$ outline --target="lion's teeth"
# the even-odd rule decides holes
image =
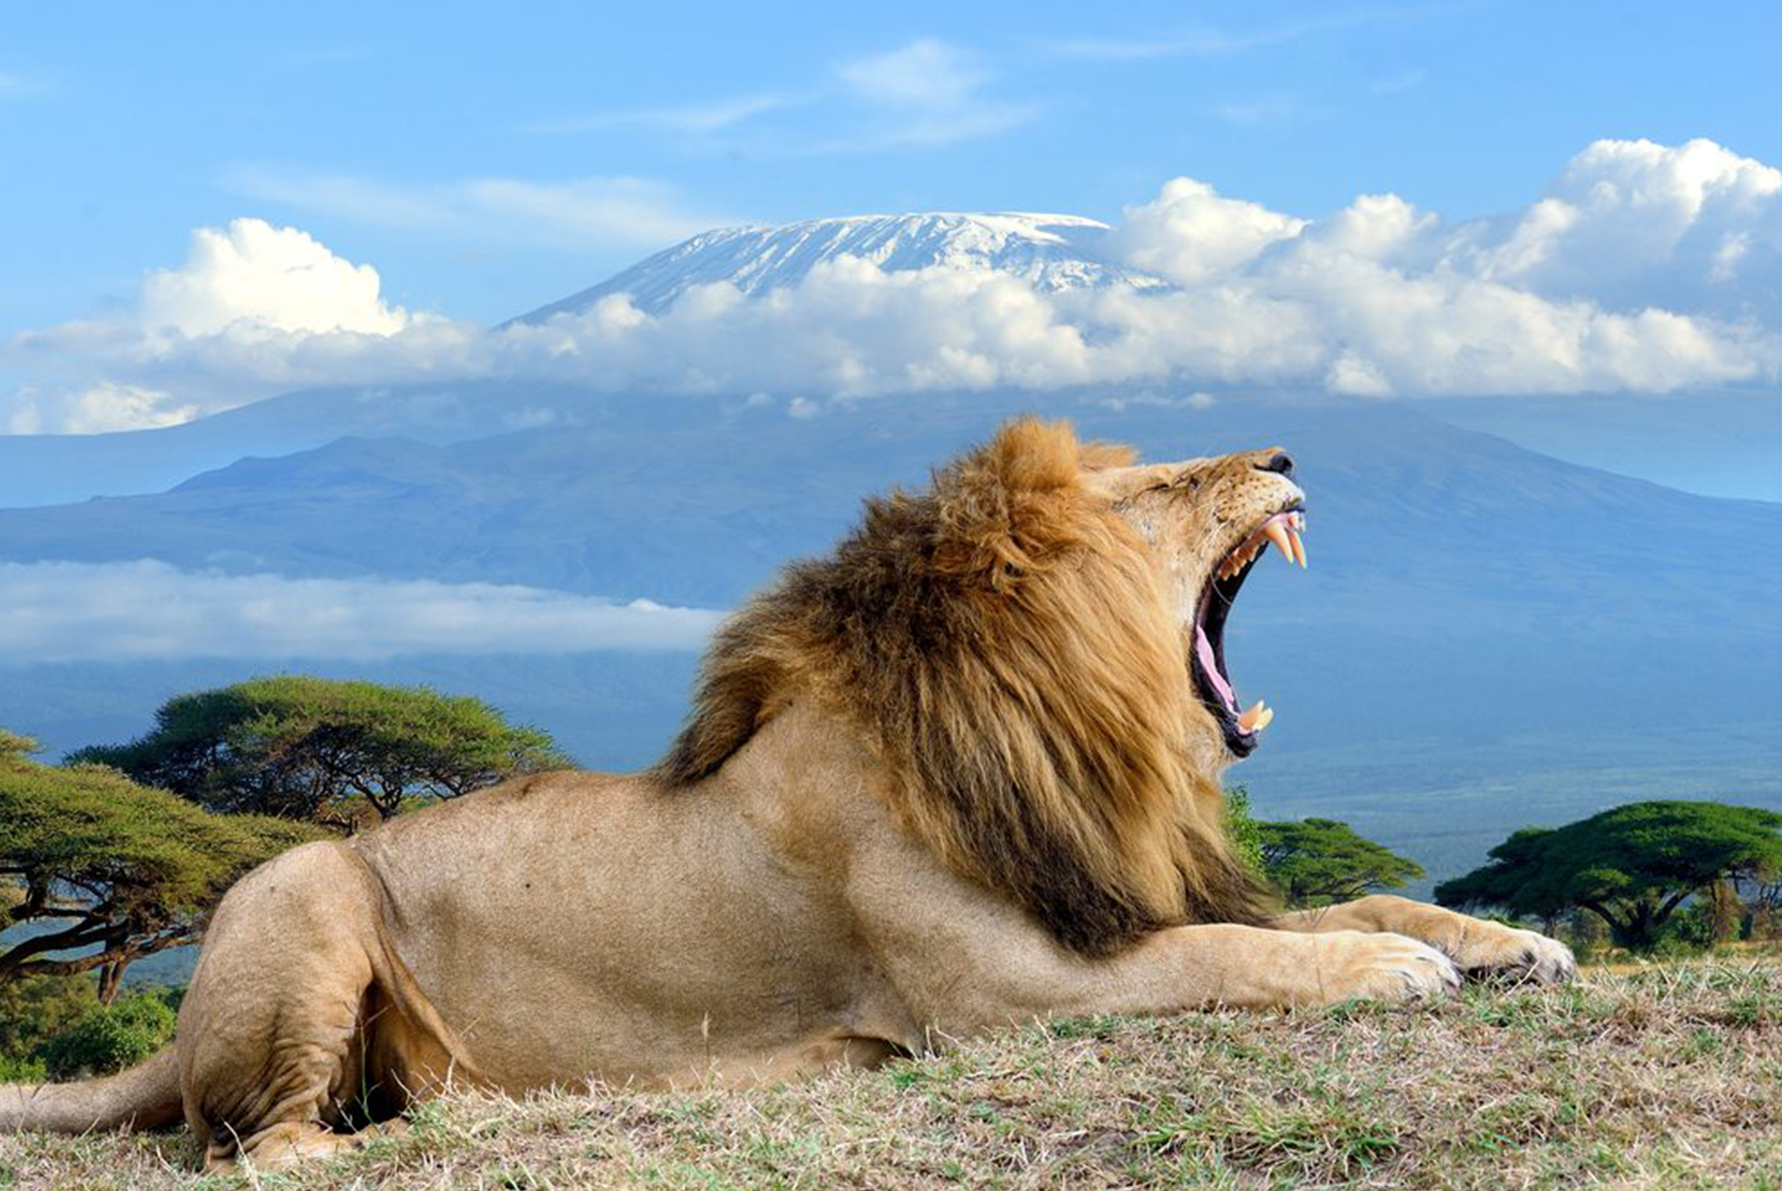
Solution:
[[[1237,722],[1240,729],[1246,733],[1259,732],[1273,719],[1273,711],[1267,707],[1264,701],[1259,700],[1251,707],[1239,715]]]
[[[1306,569],[1307,564],[1305,548],[1298,532],[1289,530],[1289,538],[1292,546],[1294,559],[1298,562],[1302,569]]]
[[[1268,538],[1291,564],[1295,558],[1294,552],[1289,540],[1289,532],[1279,520],[1271,520],[1265,525],[1264,530]]]

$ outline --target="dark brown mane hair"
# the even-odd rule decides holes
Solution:
[[[1182,628],[1171,612],[1146,544],[1110,504],[1083,485],[1083,472],[1131,462],[1129,449],[1079,442],[1068,424],[1019,419],[935,474],[929,491],[868,499],[863,523],[826,558],[796,563],[719,630],[706,658],[688,723],[654,773],[672,786],[696,781],[716,771],[769,717],[795,699],[818,699],[852,719],[892,770],[891,798],[901,822],[957,872],[1010,895],[1069,948],[1103,955],[1163,926],[1195,921],[1258,922],[1264,901],[1256,878],[1229,850],[1216,776],[1201,771],[1187,743],[1190,716],[1200,713],[1190,689]]]

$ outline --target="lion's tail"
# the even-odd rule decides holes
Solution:
[[[65,1084],[0,1084],[0,1135],[29,1129],[71,1133],[122,1127],[150,1129],[173,1123],[182,1115],[178,1059],[171,1046],[140,1065],[116,1075]]]

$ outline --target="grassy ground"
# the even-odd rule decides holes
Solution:
[[[568,1187],[733,1188],[1325,1188],[1782,1188],[1782,959],[1745,956],[1615,972],[1587,969],[1584,983],[1560,990],[1475,986],[1456,1002],[1428,1009],[1388,1009],[1364,1003],[1299,1015],[1207,1013],[1166,1020],[1099,1019],[1057,1022],[980,1040],[940,1056],[768,1091],[645,1095],[604,1090],[512,1100],[463,1095],[417,1109],[408,1130],[350,1156],[291,1172],[199,1177],[196,1150],[185,1135],[0,1138],[0,1186],[113,1189],[500,1188],[509,1191]]]

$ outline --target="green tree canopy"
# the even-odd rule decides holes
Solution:
[[[1348,901],[1373,891],[1401,887],[1409,880],[1424,876],[1422,867],[1355,833],[1347,824],[1322,817],[1293,822],[1257,822],[1263,869],[1292,908],[1316,907]]]
[[[0,927],[12,928],[0,944],[0,984],[29,974],[66,975],[100,968],[100,995],[109,1001],[126,965],[136,958],[194,938],[207,911],[240,874],[294,844],[322,834],[313,827],[265,817],[213,815],[168,792],[139,785],[116,771],[85,763],[55,768],[30,761],[25,754],[35,745],[8,732],[0,736],[0,888],[8,891],[0,906]]]
[[[176,696],[158,708],[154,730],[130,744],[83,749],[69,759],[112,766],[140,781],[162,787],[213,810],[316,821],[341,831],[353,831],[372,815],[383,820],[416,801],[452,798],[519,774],[568,767],[571,763],[542,731],[508,724],[501,714],[475,698],[448,696],[423,687],[397,687],[287,675],[258,678],[225,688]]]
[[[1636,949],[1650,949],[1658,940],[1660,929],[1687,897],[1718,882],[1761,879],[1782,869],[1782,816],[1766,810],[1711,802],[1653,801],[1624,805],[1556,829],[1524,828],[1490,851],[1490,863],[1436,887],[1437,901],[1452,907],[1499,906],[1514,914],[1553,919],[1576,907],[1598,915],[1607,925],[1616,944]]]

